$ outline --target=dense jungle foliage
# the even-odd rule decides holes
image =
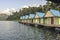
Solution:
[[[38,12],[42,12],[46,13],[49,9],[54,9],[60,11],[60,3],[59,5],[60,1],[57,1],[53,0],[55,1],[49,0],[47,0],[47,1],[46,5],[42,5],[44,6],[40,5],[39,7],[30,7],[30,6],[27,8],[23,8],[18,11],[20,12],[14,12],[13,15],[8,16],[7,20],[19,20],[20,18],[20,16],[32,14],[31,13],[35,14],[33,13]]]

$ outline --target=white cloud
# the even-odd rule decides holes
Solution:
[[[24,5],[20,7],[20,9],[25,8],[29,8],[29,6],[32,7],[38,7],[40,5],[34,4],[30,5]]]
[[[37,5],[36,4],[32,4],[31,7],[37,7]]]
[[[28,6],[26,5],[24,5],[23,8],[28,8]]]
[[[12,15],[12,12],[16,12],[17,11],[13,8],[9,9],[8,7],[6,10],[2,10],[1,9],[0,14],[3,14]]]

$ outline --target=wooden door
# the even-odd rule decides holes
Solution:
[[[51,24],[54,24],[54,19],[55,18],[51,17]]]

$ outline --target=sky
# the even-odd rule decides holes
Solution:
[[[44,0],[0,0],[0,10],[3,10],[9,8],[15,8],[16,9],[21,8],[25,6],[31,6],[36,5],[37,6],[41,4],[42,5],[43,5],[47,2]]]
[[[17,10],[17,11],[22,8],[24,7],[31,6],[37,6],[46,4],[46,1],[44,0],[0,0],[0,13],[2,9],[2,12],[5,12],[5,10],[9,11],[6,9],[12,9],[10,8]]]

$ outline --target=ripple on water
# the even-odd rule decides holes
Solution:
[[[35,27],[28,26],[21,24],[17,23],[19,22],[13,21],[0,21],[0,40],[60,40],[60,34],[53,31],[47,30],[47,28],[43,28],[39,29]]]

